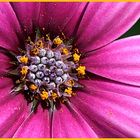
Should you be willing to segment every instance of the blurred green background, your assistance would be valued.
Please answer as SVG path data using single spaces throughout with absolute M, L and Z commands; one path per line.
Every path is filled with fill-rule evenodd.
M 122 35 L 122 36 L 118 39 L 123 38 L 136 35 L 140 35 L 140 18 L 134 25 L 133 27 L 129 29 L 126 33 Z

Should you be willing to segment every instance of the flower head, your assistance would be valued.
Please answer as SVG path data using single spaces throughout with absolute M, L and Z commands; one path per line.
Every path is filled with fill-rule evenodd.
M 15 82 L 15 90 L 12 91 L 14 92 L 23 92 L 24 96 L 28 95 L 27 101 L 29 101 L 33 103 L 33 107 L 31 107 L 31 110 L 36 111 L 35 110 L 39 104 L 40 103 L 44 102 L 46 105 L 48 109 L 52 109 L 52 110 L 56 107 L 58 103 L 60 103 L 65 100 L 68 100 L 68 98 L 73 96 L 74 91 L 73 90 L 81 86 L 78 83 L 78 78 L 85 75 L 85 66 L 80 66 L 79 64 L 80 58 L 80 54 L 78 50 L 71 45 L 73 44 L 67 45 L 67 40 L 60 39 L 59 35 L 52 40 L 49 38 L 48 34 L 46 39 L 43 35 L 43 37 L 40 37 L 40 32 L 38 29 L 36 36 L 35 41 L 32 41 L 30 36 L 26 41 L 24 50 L 20 50 L 19 54 L 15 54 L 16 60 L 17 58 L 16 64 L 17 64 L 16 68 L 14 68 L 17 72 L 18 76 Z M 21 86 L 22 84 L 22 88 L 21 89 L 17 91 L 16 89 Z M 73 84 L 69 83 L 69 81 L 73 81 Z M 35 104 L 34 105 L 34 100 L 36 100 Z

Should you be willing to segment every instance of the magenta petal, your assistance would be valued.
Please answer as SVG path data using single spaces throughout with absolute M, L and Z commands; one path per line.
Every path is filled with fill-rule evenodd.
M 31 107 L 27 106 L 27 102 L 21 94 L 15 96 L 10 94 L 10 91 L 12 87 L 12 82 L 11 80 L 7 78 L 2 78 L 4 79 L 0 80 L 0 94 L 0 113 L 1 117 L 0 122 L 0 137 L 42 137 L 49 137 L 49 123 L 48 119 L 49 115 L 47 110 L 45 111 L 42 110 L 42 108 L 38 108 L 38 112 L 35 114 L 33 114 L 27 119 L 30 109 L 30 108 Z
M 14 97 L 14 96 L 10 94 L 11 88 L 13 87 L 13 83 L 11 79 L 7 78 L 0 78 L 0 94 L 1 92 L 0 97 L 0 105 L 4 105 L 2 104 L 7 102 Z
M 100 47 L 105 45 L 111 42 L 122 35 L 124 33 L 137 21 L 140 15 L 140 3 L 125 3 L 127 2 L 113 3 L 109 2 L 107 3 L 103 2 L 105 3 L 89 3 L 89 4 L 86 9 L 80 24 L 77 35 L 78 40 L 77 41 L 77 45 L 81 50 L 82 51 L 88 51 L 93 50 Z
M 8 62 L 10 62 L 10 58 L 7 56 L 1 53 L 0 54 L 0 59 L 1 57 L 0 61 L 0 65 L 3 67 L 0 67 L 0 75 L 1 75 L 8 71 L 8 68 L 12 67 L 10 66 L 12 65 Z
M 0 29 L 0 46 L 13 50 L 19 46 L 19 42 L 18 37 L 22 36 L 21 35 L 21 32 L 19 23 L 15 14 L 10 4 L 8 3 L 0 3 L 0 26 L 1 24 Z
M 94 128 L 93 129 L 99 137 L 140 137 L 140 117 L 139 119 L 140 111 L 139 113 L 140 107 L 140 100 L 133 97 L 132 97 L 133 92 L 131 92 L 131 96 L 125 95 L 128 90 L 128 94 L 132 88 L 130 85 L 130 89 L 128 85 L 127 90 L 124 88 L 126 92 L 125 93 L 122 87 L 124 86 L 120 85 L 120 88 L 115 88 L 114 90 L 115 84 L 110 81 L 111 82 L 101 79 L 92 78 L 94 79 L 92 80 L 85 80 L 81 82 L 86 84 L 85 85 L 85 92 L 79 92 L 75 98 L 72 98 L 72 102 L 79 111 L 85 118 L 85 119 L 88 123 L 90 125 Z M 139 91 L 138 96 L 140 96 L 140 92 Z M 117 86 L 119 87 L 119 85 L 115 85 Z
M 26 102 L 22 95 L 17 95 L 17 96 L 10 94 L 11 88 L 13 87 L 12 80 L 8 78 L 1 78 L 0 81 L 0 117 L 1 115 L 0 124 L 0 137 L 12 137 L 15 132 L 17 129 L 21 124 L 24 119 L 25 115 L 26 117 L 27 109 L 26 111 L 27 107 Z
M 17 17 L 21 25 L 23 30 L 25 30 L 23 31 L 28 33 L 28 35 L 33 32 L 33 28 L 38 26 L 39 17 L 40 11 L 40 3 L 32 2 L 33 3 L 26 2 L 28 3 L 20 2 L 18 3 L 11 3 L 13 10 L 14 10 Z
M 93 130 L 92 129 L 86 122 L 82 117 L 82 116 L 79 115 L 78 110 L 73 109 L 75 108 L 72 108 L 72 106 L 70 111 L 66 106 L 63 105 L 61 109 L 60 110 L 56 110 L 54 113 L 53 122 L 52 127 L 53 125 L 53 129 L 52 133 L 53 132 L 52 136 L 56 138 L 84 138 L 93 137 L 97 137 L 97 136 Z
M 63 32 L 66 36 L 67 37 L 73 34 L 75 26 L 77 25 L 81 14 L 82 13 L 84 8 L 86 4 L 87 3 L 71 3 L 73 2 L 67 3 L 61 2 L 59 3 L 46 3 L 41 5 L 40 9 L 40 14 L 39 23 L 41 27 L 46 29 L 47 31 L 48 32 L 55 33 L 55 35 L 58 35 Z M 70 25 L 69 23 L 70 21 Z
M 28 116 L 24 121 L 22 125 L 19 127 L 14 136 L 14 137 L 23 138 L 23 137 L 26 138 L 43 138 L 51 136 L 50 135 L 50 131 L 49 133 L 50 128 L 49 125 L 50 127 L 49 120 L 49 115 L 48 110 L 45 110 L 43 111 L 42 107 L 38 107 L 38 109 L 36 113 L 33 113 Z
M 8 98 L 4 97 L 6 98 L 5 103 L 3 99 L 0 103 L 0 117 L 1 115 L 0 124 L 0 137 L 12 137 L 12 136 L 15 132 L 16 130 L 20 125 L 24 119 L 25 116 L 27 112 L 27 110 L 25 110 L 25 103 L 24 99 L 22 95 L 16 95 L 18 96 L 13 96 L 12 98 L 12 96 Z M 10 94 L 8 90 L 7 92 L 7 95 Z M 1 94 L 3 94 L 2 90 L 1 89 Z
M 7 108 L 7 105 L 3 106 L 4 107 L 2 108 L 6 110 L 5 113 L 4 118 L 6 118 L 2 121 L 4 121 L 1 125 L 1 129 L 2 137 L 8 137 L 8 138 L 13 136 L 16 131 L 20 126 L 26 117 L 28 112 L 28 110 L 26 102 L 22 95 L 16 97 L 14 97 L 18 99 L 13 99 L 13 102 L 9 101 L 9 104 L 11 104 L 9 108 Z M 2 113 L 4 113 L 4 112 L 2 109 Z M 11 111 L 10 109 L 11 107 Z
M 95 52 L 90 55 L 90 53 L 83 61 L 83 63 L 87 66 L 87 70 L 101 76 L 115 80 L 121 82 L 128 83 L 126 84 L 140 85 L 140 77 L 139 79 L 140 71 L 140 46 L 139 48 L 140 40 L 140 36 L 135 36 L 128 38 L 119 40 L 114 42 L 103 48 L 102 48 Z
M 80 18 L 86 4 L 87 3 L 62 3 L 64 2 L 58 3 L 54 3 L 48 2 L 50 3 L 13 3 L 11 4 L 18 18 L 21 25 L 25 32 L 27 32 L 31 33 L 34 29 L 39 27 L 49 33 L 51 32 L 51 34 L 55 33 L 55 35 L 60 35 L 63 31 L 65 35 L 70 37 L 73 33 L 75 29 L 75 28 L 78 24 L 79 20 L 81 20 Z

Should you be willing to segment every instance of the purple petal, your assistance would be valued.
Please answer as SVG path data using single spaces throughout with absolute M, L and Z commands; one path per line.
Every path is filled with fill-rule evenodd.
M 14 99 L 7 102 L 9 103 L 6 103 L 0 107 L 1 108 L 0 111 L 1 118 L 0 123 L 0 136 L 3 137 L 9 137 L 9 135 L 11 136 L 13 132 L 10 131 L 15 131 L 15 127 L 13 130 L 14 125 L 17 125 L 18 122 L 18 124 L 21 123 L 21 118 L 22 120 L 24 119 L 20 117 L 23 115 L 24 107 L 22 104 L 23 104 L 20 100 L 16 98 L 17 99 Z
M 112 43 L 107 46 L 96 51 L 90 55 L 90 53 L 83 61 L 83 63 L 87 66 L 87 70 L 101 76 L 114 80 L 122 82 L 129 84 L 138 85 L 140 85 L 140 77 L 139 79 L 140 73 L 140 45 L 139 47 L 140 41 L 140 36 L 133 36 L 135 37 L 131 37 L 124 39 L 119 40 Z
M 13 83 L 11 79 L 7 78 L 0 78 L 0 94 L 1 92 L 0 97 L 1 101 L 0 99 L 0 105 L 4 105 L 2 104 L 13 98 L 14 96 L 10 94 L 11 88 L 13 87 Z
M 12 7 L 15 12 L 18 19 L 23 30 L 28 33 L 28 35 L 34 31 L 34 27 L 37 27 L 38 25 L 39 18 L 40 8 L 40 3 L 31 2 L 33 3 L 31 3 L 27 2 L 29 3 L 19 2 L 21 3 L 17 2 L 19 3 L 11 3 Z
M 39 105 L 37 112 L 35 113 L 33 113 L 26 118 L 22 124 L 18 129 L 15 134 L 14 137 L 23 138 L 23 137 L 26 138 L 42 138 L 49 137 L 50 135 L 49 129 L 50 131 L 49 124 L 49 117 L 48 110 L 43 110 Z
M 49 115 L 48 116 L 48 111 L 43 111 L 42 108 L 39 108 L 37 113 L 35 114 L 33 114 L 27 119 L 29 112 L 29 106 L 27 106 L 27 102 L 21 94 L 15 96 L 10 94 L 10 91 L 12 87 L 12 82 L 10 79 L 4 78 L 0 80 L 0 92 L 3 94 L 0 94 L 1 101 L 0 102 L 0 113 L 1 117 L 0 124 L 0 136 L 3 137 L 45 137 L 49 137 L 49 123 L 48 119 Z
M 0 46 L 13 50 L 18 47 L 19 47 L 19 42 L 18 37 L 21 37 L 21 32 L 20 28 L 19 23 L 13 10 L 10 4 L 8 3 L 0 3 L 0 18 L 1 16 L 0 25 L 1 25 L 0 28 Z
M 81 14 L 86 4 L 86 3 L 67 3 L 62 2 L 60 3 L 52 3 L 42 4 L 40 10 L 41 8 L 40 14 L 39 23 L 42 28 L 44 27 L 47 31 L 47 32 L 54 33 L 56 34 L 54 35 L 59 35 L 63 31 L 66 36 L 67 37 L 73 34 L 74 30 L 74 29 L 76 25 L 79 20 Z M 70 24 L 68 23 L 72 21 L 72 23 Z
M 81 23 L 78 29 L 77 38 L 77 46 L 79 46 L 80 50 L 83 51 L 88 51 L 93 50 L 100 47 L 105 45 L 111 42 L 122 35 L 124 33 L 137 21 L 140 15 L 140 3 L 125 3 L 127 2 L 113 3 L 109 2 L 107 3 L 103 2 L 105 3 L 89 3 L 82 18 Z
M 63 32 L 67 37 L 73 34 L 75 26 L 76 26 L 80 18 L 80 16 L 86 4 L 87 3 L 53 3 L 49 2 L 51 3 L 13 3 L 11 4 L 24 31 L 28 33 L 29 34 L 33 32 L 34 28 L 38 28 L 39 27 L 49 33 L 51 32 L 51 34 L 55 33 L 55 35 L 58 35 L 62 33 Z M 71 24 L 67 24 L 71 21 L 72 19 L 72 23 Z
M 26 115 L 27 111 L 25 107 L 26 103 L 22 95 L 17 95 L 17 96 L 9 94 L 12 86 L 12 81 L 10 79 L 6 78 L 2 78 L 0 81 L 0 100 L 0 117 L 1 115 L 0 124 L 0 137 L 12 137 L 16 130 L 20 125 L 24 119 L 24 118 Z
M 0 67 L 0 76 L 8 71 L 8 68 L 12 67 L 11 66 L 10 62 L 9 64 L 10 60 L 9 57 L 1 53 L 0 54 L 0 59 L 1 57 L 0 61 L 0 65 L 3 67 Z
M 82 117 L 82 116 L 79 115 L 78 111 L 71 107 L 70 110 L 65 106 L 63 104 L 62 108 L 54 113 L 53 122 L 53 129 L 52 133 L 53 132 L 52 136 L 56 138 L 80 138 L 78 137 L 84 138 L 93 137 L 97 137 L 97 136 L 93 130 L 92 129 L 86 122 Z
M 1 137 L 8 137 L 8 138 L 13 136 L 16 131 L 20 126 L 26 117 L 28 112 L 27 104 L 26 104 L 25 100 L 22 95 L 15 97 L 12 101 L 8 101 L 9 106 L 7 108 L 7 104 L 4 106 L 2 106 L 2 115 L 4 119 L 2 121 L 0 125 L 1 129 Z
M 85 88 L 83 92 L 78 92 L 76 96 L 71 101 L 83 116 L 89 125 L 93 127 L 93 129 L 99 137 L 140 137 L 140 117 L 139 119 L 140 111 L 139 113 L 140 107 L 140 100 L 133 97 L 133 94 L 137 94 L 140 98 L 140 90 L 139 88 L 139 93 L 134 91 L 135 87 L 127 86 L 127 88 L 123 85 L 114 83 L 111 81 L 99 78 L 94 78 L 91 80 L 85 80 L 81 82 L 85 84 Z M 132 91 L 130 90 L 133 89 Z

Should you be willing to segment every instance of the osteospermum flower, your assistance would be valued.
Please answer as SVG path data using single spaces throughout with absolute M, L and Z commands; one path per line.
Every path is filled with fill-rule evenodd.
M 3 137 L 140 137 L 140 104 L 139 100 L 140 96 L 139 71 L 140 58 L 139 53 L 140 37 L 136 36 L 114 41 L 129 29 L 138 19 L 140 15 L 140 7 L 139 3 L 0 3 L 0 44 L 1 56 L 0 65 L 1 63 L 0 72 L 1 76 L 0 83 L 0 136 Z

